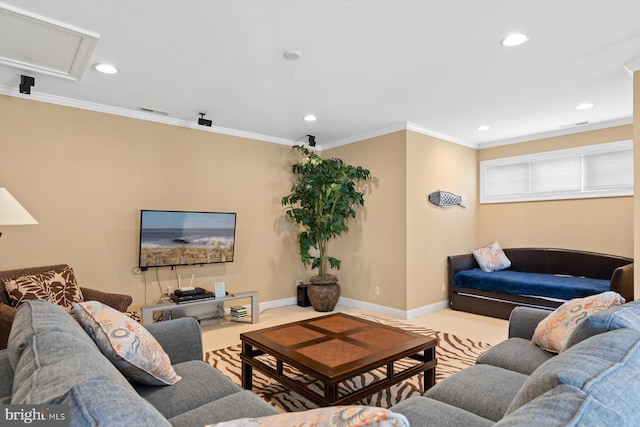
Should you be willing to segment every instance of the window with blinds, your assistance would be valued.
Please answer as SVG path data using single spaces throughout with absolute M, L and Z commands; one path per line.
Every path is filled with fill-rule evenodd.
M 489 160 L 480 162 L 480 203 L 497 203 L 603 197 L 632 196 L 634 176 L 633 165 L 633 145 L 631 140 L 618 142 L 594 145 L 506 158 Z

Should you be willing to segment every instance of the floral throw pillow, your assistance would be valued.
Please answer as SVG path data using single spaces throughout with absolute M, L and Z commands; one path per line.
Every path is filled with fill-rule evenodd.
M 257 418 L 245 418 L 209 425 L 204 427 L 307 427 L 311 426 L 318 427 L 409 427 L 409 423 L 404 415 L 383 408 L 363 406 L 334 406 L 297 412 L 285 413 Z
M 32 275 L 22 276 L 12 280 L 5 281 L 5 287 L 11 301 L 16 308 L 27 301 L 36 299 L 49 301 L 64 308 L 67 312 L 71 312 L 73 304 L 84 301 L 82 293 L 76 281 L 74 273 L 71 267 L 68 266 L 60 270 L 54 270 Z
M 541 321 L 537 326 L 531 341 L 546 351 L 557 353 L 561 352 L 575 327 L 591 314 L 601 311 L 608 308 L 620 305 L 625 303 L 625 299 L 614 291 L 608 291 L 603 293 L 582 298 L 573 299 L 563 304 Z
M 73 311 L 78 321 L 84 329 L 91 337 L 103 353 L 116 367 L 123 375 L 131 381 L 147 385 L 171 385 L 179 381 L 181 377 L 175 373 L 168 356 L 154 337 L 142 326 L 123 313 L 96 301 L 90 301 L 74 305 Z
M 486 247 L 480 248 L 472 251 L 473 255 L 482 271 L 489 272 L 498 271 L 511 267 L 511 262 L 506 255 L 497 241 L 496 241 Z

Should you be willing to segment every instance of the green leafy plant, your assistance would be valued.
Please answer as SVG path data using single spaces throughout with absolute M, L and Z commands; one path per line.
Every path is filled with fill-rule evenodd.
M 340 235 L 348 230 L 347 219 L 355 217 L 357 208 L 364 205 L 364 195 L 356 189 L 357 182 L 370 179 L 370 171 L 361 167 L 348 165 L 339 158 L 325 158 L 302 146 L 294 146 L 293 150 L 299 151 L 303 156 L 301 160 L 292 166 L 292 171 L 297 177 L 290 194 L 282 198 L 282 205 L 288 207 L 286 213 L 292 221 L 303 227 L 298 236 L 299 250 L 302 262 L 313 269 L 317 268 L 319 277 L 326 277 L 328 266 L 339 270 L 341 261 L 327 255 L 327 244 L 330 239 Z M 313 256 L 310 251 L 317 248 L 318 256 Z

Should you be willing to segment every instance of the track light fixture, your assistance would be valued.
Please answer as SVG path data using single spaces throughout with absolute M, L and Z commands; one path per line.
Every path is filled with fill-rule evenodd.
M 198 120 L 198 124 L 204 126 L 211 127 L 212 125 L 212 120 L 206 119 L 204 117 L 206 113 L 197 113 L 201 116 Z
M 311 147 L 315 147 L 316 145 L 315 136 L 311 135 L 307 135 L 308 137 L 308 142 Z
M 36 85 L 35 84 L 35 78 L 30 76 L 22 75 L 21 74 L 21 78 L 19 87 L 19 91 L 20 93 L 30 95 L 31 93 L 31 87 Z

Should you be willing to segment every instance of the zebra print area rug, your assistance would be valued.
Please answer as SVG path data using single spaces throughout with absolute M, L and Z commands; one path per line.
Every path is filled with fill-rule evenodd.
M 387 325 L 438 338 L 436 380 L 439 381 L 475 363 L 476 358 L 491 347 L 489 344 L 472 340 L 394 320 L 385 319 L 369 315 L 360 315 L 360 317 Z M 287 389 L 275 380 L 271 379 L 254 369 L 253 392 L 280 410 L 290 412 L 316 408 L 318 406 L 296 393 Z M 424 394 L 423 375 L 419 374 L 362 400 L 358 404 L 388 408 L 407 398 Z M 241 344 L 207 352 L 204 360 L 218 369 L 241 386 L 241 363 L 240 358 Z M 369 384 L 384 376 L 386 367 L 354 378 L 340 385 L 345 389 L 359 389 L 364 384 Z M 285 364 L 287 375 L 309 384 L 319 392 L 321 385 Z M 271 366 L 275 367 L 275 360 L 268 356 L 262 356 Z M 399 366 L 411 365 L 411 361 L 399 362 Z

